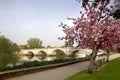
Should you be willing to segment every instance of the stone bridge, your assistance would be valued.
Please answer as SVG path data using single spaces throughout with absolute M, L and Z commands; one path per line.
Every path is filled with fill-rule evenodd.
M 91 52 L 91 50 L 87 49 L 71 48 L 69 47 L 61 48 L 57 47 L 59 48 L 47 48 L 33 49 L 22 49 L 20 50 L 20 54 L 24 55 L 29 54 L 36 55 L 40 55 L 44 54 L 49 55 L 56 55 L 60 53 L 60 52 L 65 55 L 67 56 L 72 55 L 73 55 L 78 52 L 81 53 L 83 53 L 89 55 Z

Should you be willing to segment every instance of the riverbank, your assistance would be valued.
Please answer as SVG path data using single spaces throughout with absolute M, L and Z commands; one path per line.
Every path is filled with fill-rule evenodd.
M 78 60 L 66 62 L 57 64 L 53 64 L 39 67 L 35 67 L 22 69 L 9 71 L 3 72 L 0 73 L 0 79 L 5 79 L 14 77 L 23 75 L 37 72 L 42 71 L 43 71 L 56 68 L 59 67 L 68 65 L 77 63 L 80 62 L 87 61 L 90 59 L 84 59 L 82 60 Z

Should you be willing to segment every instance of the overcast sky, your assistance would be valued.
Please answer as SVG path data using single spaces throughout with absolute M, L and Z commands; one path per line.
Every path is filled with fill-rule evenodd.
M 81 7 L 80 4 L 77 3 L 76 0 L 0 0 L 0 30 L 1 34 L 20 45 L 21 44 L 26 44 L 28 39 L 30 38 L 34 38 L 35 37 L 40 39 L 43 41 L 43 45 L 45 46 L 49 45 L 54 46 L 60 46 L 64 45 L 64 42 L 59 40 L 58 41 L 58 37 L 62 37 L 64 35 L 61 28 L 57 26 L 61 23 L 59 22 L 64 22 L 70 24 L 70 22 L 68 22 L 67 17 L 75 17 L 79 16 L 79 12 Z

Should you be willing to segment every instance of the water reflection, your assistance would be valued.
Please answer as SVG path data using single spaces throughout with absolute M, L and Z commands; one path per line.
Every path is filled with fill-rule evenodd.
M 20 62 L 35 61 L 35 60 L 40 61 L 44 61 L 42 60 L 50 61 L 58 58 L 56 57 L 58 56 L 45 56 L 47 57 L 39 56 L 20 56 Z
M 39 61 L 45 61 L 43 60 L 47 61 L 51 61 L 51 60 L 65 58 L 66 56 L 64 54 L 58 53 L 56 55 L 52 56 L 48 56 L 44 54 L 40 55 L 32 55 L 20 56 L 20 62 L 34 61 L 36 60 Z
M 14 56 L 14 58 L 4 58 L 4 62 L 2 59 L 2 63 L 0 63 L 1 67 L 2 65 L 1 64 L 4 64 L 4 66 L 10 64 L 14 64 L 12 65 L 16 64 L 15 65 L 19 63 L 20 64 L 25 63 L 23 62 L 34 61 L 49 61 L 57 59 L 66 58 L 66 56 L 64 55 L 59 54 L 59 55 L 54 56 L 40 55 L 35 55 L 37 56 L 31 55 L 23 55 L 25 56 L 21 55 Z M 1 59 L 0 58 L 0 60 L 1 60 Z

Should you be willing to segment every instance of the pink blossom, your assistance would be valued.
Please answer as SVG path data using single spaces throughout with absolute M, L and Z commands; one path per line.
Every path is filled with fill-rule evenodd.
M 113 49 L 114 47 L 119 45 L 120 43 L 120 19 L 116 20 L 114 19 L 110 19 L 108 16 L 104 15 L 105 13 L 109 11 L 110 10 L 106 7 L 109 2 L 109 0 L 105 0 L 107 1 L 102 5 L 96 6 L 98 7 L 93 7 L 93 6 L 89 4 L 85 6 L 84 5 L 84 10 L 85 8 L 86 12 L 80 12 L 80 17 L 76 18 L 68 18 L 68 20 L 73 20 L 74 26 L 70 27 L 72 26 L 68 26 L 65 24 L 61 23 L 61 25 L 59 25 L 63 28 L 63 32 L 67 35 L 61 40 L 65 39 L 65 43 L 68 44 L 77 44 L 76 48 L 77 47 L 80 47 L 93 49 L 95 46 L 99 46 L 99 49 L 103 49 L 108 51 L 109 49 L 109 51 Z M 85 16 L 86 15 L 88 16 Z

